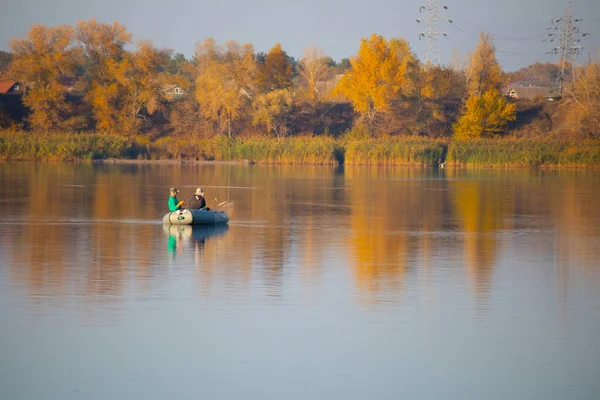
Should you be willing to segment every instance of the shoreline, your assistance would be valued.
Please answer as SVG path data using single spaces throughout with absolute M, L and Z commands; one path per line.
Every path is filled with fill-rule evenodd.
M 86 162 L 102 164 L 144 164 L 148 163 L 155 164 L 206 164 L 229 165 L 252 165 L 257 163 L 250 160 L 244 160 L 238 161 L 234 160 L 230 161 L 214 160 L 184 160 L 162 159 L 145 159 L 137 160 L 139 159 L 116 158 L 111 158 L 107 159 L 83 160 L 73 160 L 73 162 Z M 22 160 L 25 161 L 36 161 L 34 160 Z
M 525 168 L 548 169 L 600 169 L 600 139 L 575 140 L 496 138 L 468 140 L 435 139 L 415 136 L 385 137 L 351 140 L 326 136 L 297 136 L 280 139 L 269 137 L 250 137 L 228 138 L 220 136 L 210 139 L 179 139 L 167 137 L 150 142 L 142 137 L 113 136 L 96 134 L 58 133 L 45 136 L 32 135 L 27 132 L 0 132 L 0 161 L 69 162 L 83 162 L 101 164 L 129 164 L 133 165 L 156 164 L 174 165 L 179 164 L 230 165 L 317 165 L 340 166 L 399 166 L 429 168 L 441 168 L 440 162 L 447 168 L 471 169 L 476 168 L 497 168 L 502 169 Z
M 225 165 L 248 166 L 311 166 L 336 168 L 343 167 L 371 167 L 394 168 L 412 168 L 427 169 L 450 170 L 474 170 L 478 169 L 499 170 L 516 170 L 520 169 L 541 170 L 600 170 L 600 164 L 576 164 L 554 165 L 550 164 L 538 165 L 513 165 L 491 164 L 451 164 L 441 168 L 437 165 L 433 165 L 418 163 L 409 164 L 403 163 L 392 164 L 376 163 L 353 163 L 349 164 L 303 163 L 277 162 L 256 162 L 248 160 L 240 161 L 206 160 L 183 160 L 161 159 L 147 160 L 125 159 L 112 159 L 105 159 L 87 160 L 83 159 L 61 160 L 19 159 L 0 159 L 0 163 L 33 163 L 56 164 L 67 163 L 96 164 L 143 165 L 143 164 L 166 165 L 188 164 L 189 165 Z

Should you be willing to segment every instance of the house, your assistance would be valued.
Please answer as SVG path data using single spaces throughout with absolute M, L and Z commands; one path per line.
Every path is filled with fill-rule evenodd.
M 62 76 L 60 79 L 60 83 L 66 93 L 71 94 L 75 94 L 81 92 L 80 88 L 79 87 L 79 79 L 75 77 Z
M 519 83 L 517 84 L 511 84 L 507 93 L 509 97 L 516 99 L 530 100 L 535 99 L 544 99 L 547 101 L 553 101 L 555 97 L 551 92 L 550 88 L 542 86 L 535 86 L 528 84 Z
M 0 94 L 23 94 L 25 90 L 24 85 L 23 86 L 20 82 L 14 81 L 0 81 Z
M 163 93 L 167 98 L 172 99 L 179 98 L 185 96 L 187 93 L 178 85 L 172 84 L 168 84 L 170 85 L 164 85 L 163 88 Z

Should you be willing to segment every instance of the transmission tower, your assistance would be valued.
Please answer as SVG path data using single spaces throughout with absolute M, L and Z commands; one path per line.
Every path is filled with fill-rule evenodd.
M 427 43 L 425 59 L 425 64 L 431 62 L 438 66 L 440 65 L 440 60 L 438 40 L 438 36 L 439 32 L 438 27 L 438 22 L 440 21 L 439 10 L 439 0 L 428 0 L 427 6 L 421 5 L 419 9 L 419 13 L 426 9 L 428 15 L 427 22 L 427 32 L 419 32 L 419 39 L 422 37 L 427 37 Z M 440 19 L 452 23 L 452 20 L 445 18 Z M 417 22 L 422 22 L 422 20 L 418 17 Z M 441 6 L 445 9 L 449 8 L 446 6 Z M 441 33 L 445 36 L 447 34 Z
M 555 30 L 547 35 L 553 38 L 549 40 L 552 42 L 558 39 L 559 45 L 553 49 L 552 53 L 559 55 L 558 65 L 559 69 L 557 75 L 555 85 L 557 91 L 563 94 L 564 83 L 568 78 L 573 79 L 575 75 L 575 64 L 578 53 L 583 47 L 578 44 L 581 40 L 579 36 L 587 36 L 587 33 L 580 34 L 579 28 L 574 24 L 583 20 L 579 19 L 573 19 L 571 11 L 571 2 L 569 2 L 563 15 L 559 18 L 553 18 L 551 29 Z

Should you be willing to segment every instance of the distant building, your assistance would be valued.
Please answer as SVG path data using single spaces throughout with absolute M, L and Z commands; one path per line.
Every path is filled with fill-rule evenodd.
M 60 78 L 60 82 L 65 92 L 71 94 L 76 94 L 81 92 L 81 91 L 79 87 L 79 79 L 75 77 L 70 77 L 64 76 Z
M 169 99 L 173 99 L 182 97 L 186 95 L 187 93 L 178 85 L 170 84 L 168 85 L 164 85 L 163 88 L 163 92 L 165 96 Z
M 553 101 L 555 98 L 550 89 L 551 88 L 540 86 L 533 86 L 530 84 L 520 82 L 513 84 L 509 85 L 508 91 L 507 95 L 512 98 L 517 99 L 531 100 L 534 99 L 543 99 L 547 101 Z
M 25 87 L 20 82 L 14 81 L 0 81 L 0 94 L 23 94 L 25 91 Z

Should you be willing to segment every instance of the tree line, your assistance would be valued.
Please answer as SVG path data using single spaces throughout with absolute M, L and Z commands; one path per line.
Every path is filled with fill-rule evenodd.
M 122 24 L 92 21 L 78 21 L 75 27 L 33 25 L 25 38 L 10 40 L 11 53 L 0 53 L 0 74 L 23 83 L 28 89 L 21 99 L 30 112 L 22 127 L 40 132 L 83 131 L 124 135 L 145 135 L 152 139 L 162 136 L 209 137 L 221 134 L 231 137 L 267 134 L 280 138 L 292 135 L 346 135 L 358 138 L 405 135 L 467 139 L 505 134 L 520 123 L 544 127 L 540 130 L 547 134 L 562 127 L 561 133 L 569 132 L 584 137 L 600 137 L 600 67 L 596 61 L 584 67 L 573 67 L 573 78 L 566 83 L 563 99 L 555 108 L 540 103 L 520 105 L 506 97 L 502 90 L 508 81 L 533 75 L 548 85 L 557 66 L 537 63 L 516 73 L 504 74 L 495 55 L 495 47 L 490 35 L 482 33 L 478 45 L 462 62 L 452 66 L 436 66 L 420 62 L 406 40 L 372 35 L 361 40 L 357 54 L 338 63 L 318 48 L 308 48 L 300 60 L 292 59 L 278 43 L 266 53 L 257 53 L 252 44 L 233 41 L 220 44 L 210 37 L 197 44 L 195 54 L 191 60 L 170 50 L 156 48 L 148 41 L 133 42 L 132 36 Z M 173 97 L 164 91 L 166 87 L 179 87 L 187 95 Z M 0 111 L 0 128 L 16 124 Z M 72 78 L 75 86 L 70 94 L 65 89 L 65 78 Z M 540 124 L 545 117 L 551 125 Z

